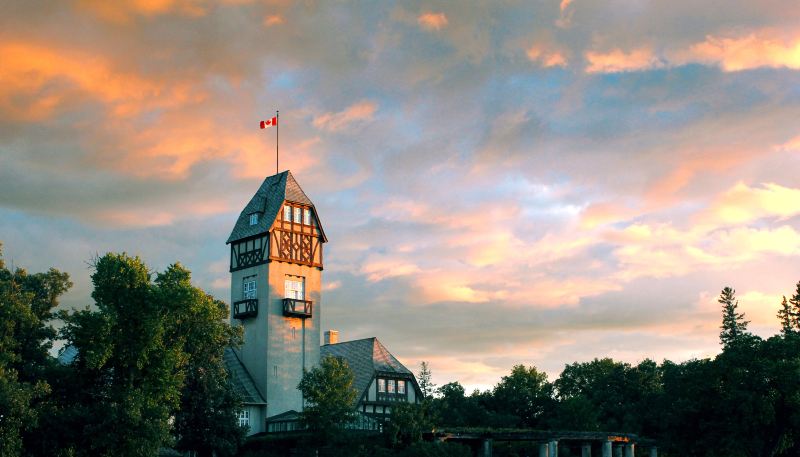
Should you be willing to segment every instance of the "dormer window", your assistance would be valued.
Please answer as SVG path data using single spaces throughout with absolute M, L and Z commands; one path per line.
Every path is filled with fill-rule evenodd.
M 256 225 L 258 222 L 258 213 L 254 213 L 249 215 L 249 223 L 252 227 L 252 225 Z
M 283 217 L 284 221 L 289 222 L 293 221 L 292 220 L 292 210 L 291 206 L 285 204 L 284 208 L 284 212 Z
M 386 392 L 386 380 L 384 379 L 379 378 L 378 380 L 377 378 L 377 389 L 379 393 L 383 393 Z
M 303 224 L 307 225 L 311 225 L 311 216 L 310 209 L 306 208 L 305 210 L 304 208 L 303 220 Z

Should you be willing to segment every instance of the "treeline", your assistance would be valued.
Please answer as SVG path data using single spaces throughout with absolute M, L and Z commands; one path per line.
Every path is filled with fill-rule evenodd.
M 676 363 L 666 360 L 660 364 L 648 359 L 634 365 L 607 358 L 567 365 L 555 381 L 550 382 L 545 374 L 532 367 L 518 365 L 491 390 L 468 393 L 457 381 L 436 388 L 430 384 L 430 369 L 424 363 L 417 378 L 427 398 L 418 415 L 410 417 L 402 407 L 400 420 L 412 425 L 416 422 L 438 427 L 525 428 L 549 430 L 615 431 L 633 433 L 655 440 L 662 455 L 709 457 L 763 457 L 800 455 L 800 286 L 798 282 L 795 293 L 779 305 L 777 315 L 782 328 L 781 333 L 765 340 L 750 333 L 744 315 L 738 312 L 734 289 L 725 287 L 718 298 L 723 312 L 720 339 L 723 350 L 717 357 Z
M 94 260 L 92 277 L 95 307 L 73 312 L 56 311 L 59 297 L 72 286 L 67 274 L 54 269 L 32 275 L 22 269 L 8 270 L 0 257 L 0 456 L 155 456 L 167 446 L 199 456 L 233 455 L 244 438 L 245 429 L 239 427 L 236 415 L 241 406 L 227 381 L 223 358 L 225 347 L 237 344 L 241 336 L 227 322 L 227 305 L 191 285 L 189 271 L 177 263 L 154 275 L 138 257 L 109 254 Z M 60 362 L 49 354 L 54 341 L 64 340 L 71 355 Z M 64 321 L 57 332 L 53 325 L 56 320 Z

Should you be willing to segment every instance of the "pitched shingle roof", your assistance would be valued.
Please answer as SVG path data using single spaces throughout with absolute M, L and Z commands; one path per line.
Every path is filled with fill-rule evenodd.
M 406 375 L 414 379 L 413 373 L 394 357 L 376 338 L 363 339 L 321 346 L 321 357 L 329 356 L 340 357 L 346 360 L 355 375 L 354 387 L 360 396 L 369 386 L 376 373 L 392 373 Z
M 229 375 L 229 380 L 234 390 L 238 393 L 244 404 L 267 404 L 256 387 L 254 382 L 251 376 L 233 349 L 229 347 L 224 351 L 224 362 Z
M 227 241 L 229 243 L 267 232 L 278 214 L 284 201 L 288 201 L 311 206 L 316 218 L 316 208 L 288 170 L 266 178 L 250 201 L 241 212 Z M 258 224 L 250 225 L 249 220 L 252 213 L 259 213 Z M 320 230 L 323 234 L 323 240 L 327 241 L 320 225 Z

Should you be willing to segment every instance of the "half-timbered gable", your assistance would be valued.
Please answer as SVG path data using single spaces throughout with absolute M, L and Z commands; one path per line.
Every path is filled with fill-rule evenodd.
M 333 344 L 323 345 L 321 349 L 321 357 L 329 356 L 340 357 L 347 361 L 355 376 L 354 387 L 358 393 L 357 399 L 354 408 L 358 411 L 380 420 L 386 420 L 391 414 L 392 406 L 401 402 L 412 403 L 419 403 L 422 397 L 422 393 L 412 372 L 394 357 L 375 337 Z

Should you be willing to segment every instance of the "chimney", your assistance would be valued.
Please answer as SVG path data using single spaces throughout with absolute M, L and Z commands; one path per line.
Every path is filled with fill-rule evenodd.
M 324 344 L 326 345 L 333 344 L 337 344 L 339 337 L 338 339 L 339 332 L 336 330 L 329 330 L 324 332 Z

